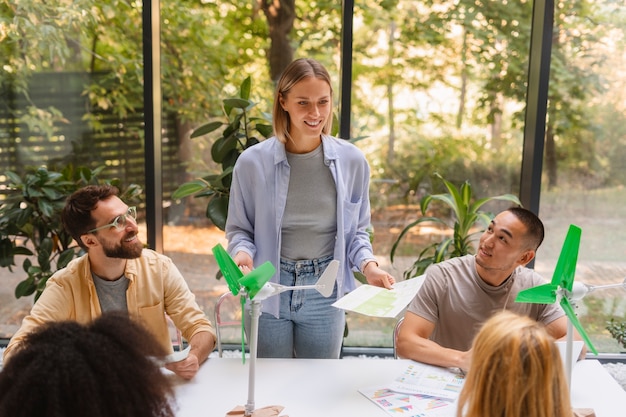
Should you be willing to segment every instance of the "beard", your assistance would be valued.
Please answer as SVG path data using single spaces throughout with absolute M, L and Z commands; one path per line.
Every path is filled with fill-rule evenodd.
M 138 239 L 130 243 L 125 242 L 125 239 L 134 236 L 131 234 L 125 236 L 121 241 L 116 244 L 110 245 L 106 244 L 102 244 L 104 254 L 109 258 L 130 259 L 135 259 L 140 257 L 143 249 L 143 245 Z

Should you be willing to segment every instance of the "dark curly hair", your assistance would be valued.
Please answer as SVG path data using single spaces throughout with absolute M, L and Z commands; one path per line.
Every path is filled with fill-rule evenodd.
M 161 346 L 147 330 L 123 313 L 106 313 L 88 325 L 82 325 L 74 321 L 53 322 L 43 325 L 27 336 L 23 345 L 6 364 L 0 375 L 0 416 L 23 417 L 71 417 L 75 416 L 106 417 L 173 417 L 174 396 L 170 381 L 161 371 L 154 358 L 163 358 L 166 354 Z

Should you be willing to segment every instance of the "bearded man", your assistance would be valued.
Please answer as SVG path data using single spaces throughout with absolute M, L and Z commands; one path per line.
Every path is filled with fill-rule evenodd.
M 190 346 L 189 354 L 184 360 L 167 364 L 167 368 L 184 378 L 190 379 L 197 373 L 199 366 L 208 356 L 215 346 L 215 330 L 196 302 L 193 294 L 179 271 L 169 258 L 145 248 L 139 238 L 135 207 L 128 207 L 118 196 L 118 189 L 109 185 L 89 185 L 73 193 L 68 199 L 62 213 L 62 221 L 67 231 L 86 252 L 50 277 L 42 294 L 22 323 L 20 328 L 11 339 L 4 353 L 4 361 L 8 362 L 26 335 L 42 324 L 53 321 L 74 320 L 85 325 L 108 311 L 126 311 L 131 318 L 143 324 L 157 339 L 169 353 L 173 351 L 166 315 L 170 317 Z

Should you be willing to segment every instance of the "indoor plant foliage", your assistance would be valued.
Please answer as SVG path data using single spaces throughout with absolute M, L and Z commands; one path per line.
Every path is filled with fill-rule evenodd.
M 80 249 L 63 227 L 61 219 L 61 212 L 69 195 L 85 185 L 105 182 L 98 179 L 103 167 L 92 170 L 85 167 L 74 168 L 70 163 L 60 173 L 43 167 L 26 170 L 23 175 L 10 171 L 5 173 L 9 181 L 5 199 L 0 202 L 0 267 L 7 267 L 11 272 L 17 256 L 25 256 L 22 266 L 28 276 L 15 287 L 16 298 L 35 294 L 35 300 L 40 296 L 45 287 L 48 278 L 56 271 L 63 268 L 80 253 Z M 119 197 L 127 201 L 132 201 L 142 192 L 138 185 L 132 185 Z M 106 182 L 120 188 L 117 180 Z
M 613 338 L 624 348 L 626 349 L 626 322 L 622 322 L 616 321 L 613 317 L 607 324 L 606 328 L 610 333 Z
M 240 154 L 246 149 L 258 143 L 260 139 L 254 133 L 255 131 L 264 138 L 271 136 L 273 130 L 266 118 L 250 117 L 250 111 L 256 104 L 250 100 L 251 80 L 249 76 L 242 83 L 238 97 L 223 99 L 223 108 L 227 121 L 213 121 L 199 127 L 192 133 L 191 138 L 199 137 L 213 132 L 222 127 L 224 128 L 221 134 L 214 142 L 211 148 L 211 156 L 213 161 L 221 165 L 222 172 L 207 175 L 183 184 L 172 194 L 172 199 L 180 199 L 189 196 L 209 198 L 205 215 L 221 230 L 225 230 L 233 168 Z
M 393 263 L 395 253 L 403 237 L 413 228 L 427 222 L 441 224 L 454 230 L 452 236 L 446 237 L 441 242 L 436 242 L 426 247 L 420 254 L 411 267 L 404 271 L 403 276 L 407 279 L 423 274 L 429 265 L 443 261 L 447 259 L 462 256 L 473 253 L 474 249 L 473 244 L 474 240 L 482 233 L 493 217 L 493 214 L 480 210 L 483 205 L 494 200 L 508 201 L 521 206 L 520 200 L 514 194 L 506 194 L 473 200 L 473 191 L 469 181 L 465 181 L 461 186 L 457 187 L 435 172 L 435 176 L 443 182 L 448 192 L 443 194 L 425 195 L 420 201 L 420 217 L 405 226 L 394 243 L 390 253 L 390 258 Z M 454 215 L 454 223 L 450 225 L 449 220 L 439 217 L 427 215 L 429 206 L 434 200 L 444 204 Z M 477 231 L 472 230 L 479 226 Z

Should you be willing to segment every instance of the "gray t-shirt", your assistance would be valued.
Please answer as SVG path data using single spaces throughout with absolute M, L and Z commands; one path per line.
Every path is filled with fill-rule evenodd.
M 124 276 L 114 281 L 105 280 L 92 273 L 92 275 L 102 312 L 119 311 L 128 311 L 126 293 L 130 281 Z
M 337 231 L 337 195 L 336 186 L 331 171 L 324 162 L 324 156 L 322 144 L 312 151 L 304 154 L 297 154 L 287 153 L 287 159 L 290 166 L 289 184 L 285 209 L 281 230 L 281 257 L 292 260 L 315 259 L 333 254 Z
M 528 316 L 547 325 L 565 314 L 558 304 L 544 304 L 516 303 L 515 298 L 521 290 L 547 283 L 542 277 L 531 269 L 519 266 L 502 285 L 495 287 L 484 282 L 477 273 L 474 255 L 453 258 L 444 262 L 432 265 L 427 269 L 424 283 L 410 304 L 407 310 L 435 324 L 435 328 L 430 339 L 444 347 L 464 351 L 470 349 L 474 337 L 480 327 L 493 313 L 504 309 Z

